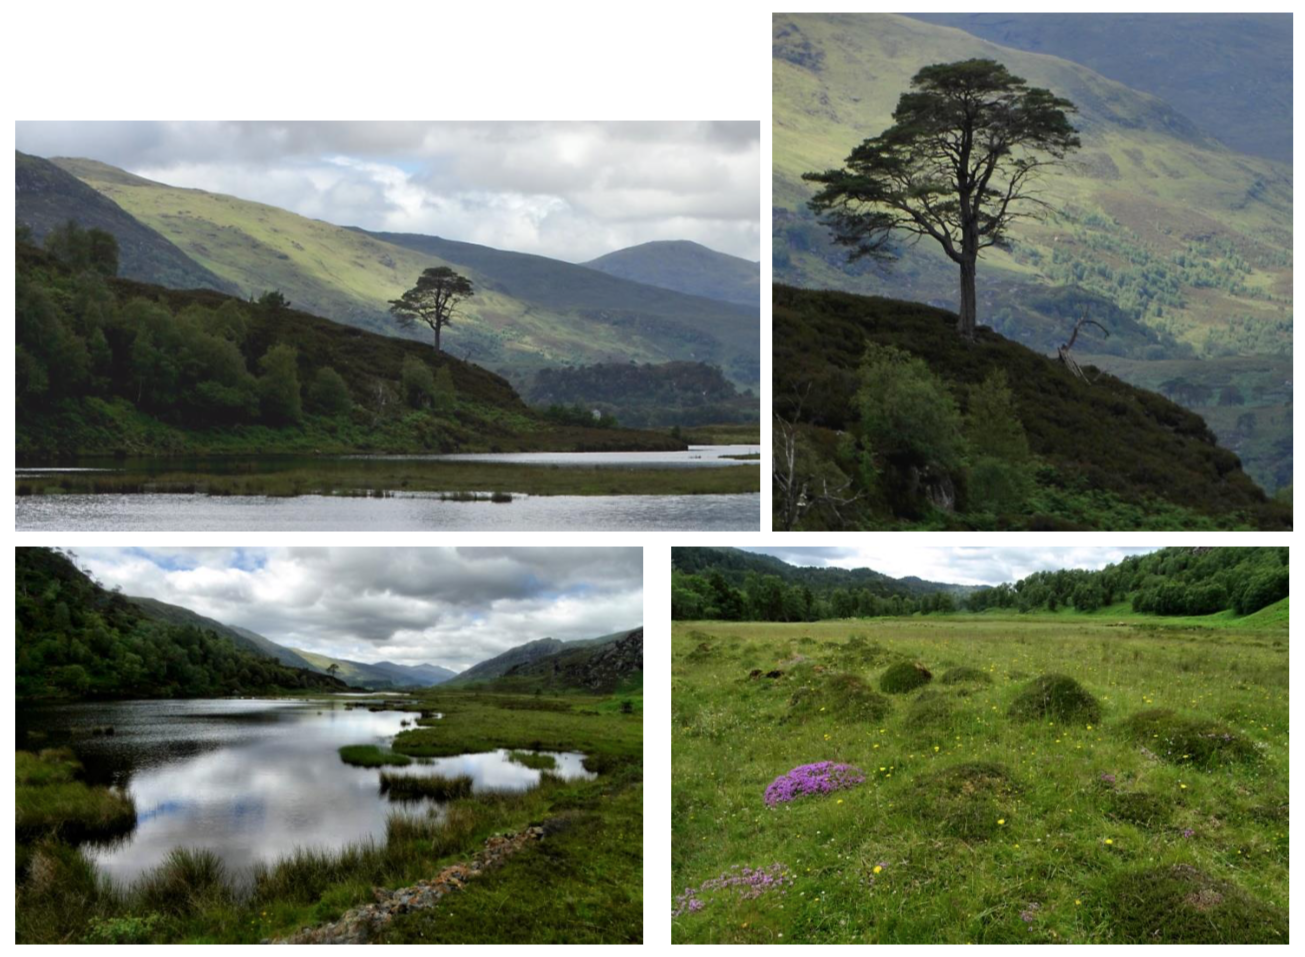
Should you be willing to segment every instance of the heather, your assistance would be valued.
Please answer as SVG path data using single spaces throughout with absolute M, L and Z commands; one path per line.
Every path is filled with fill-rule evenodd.
M 1095 614 L 994 611 L 796 622 L 688 621 L 672 624 L 672 941 L 676 943 L 1070 944 L 1286 942 L 1289 882 L 1289 724 L 1287 615 L 1164 619 L 1116 607 Z M 876 720 L 815 698 L 795 716 L 794 695 L 838 679 L 881 695 L 890 705 Z M 934 679 L 909 691 L 879 694 L 883 674 L 901 663 L 926 669 Z M 784 884 L 756 895 L 739 878 L 774 862 L 783 868 Z M 691 656 L 707 634 L 712 655 Z

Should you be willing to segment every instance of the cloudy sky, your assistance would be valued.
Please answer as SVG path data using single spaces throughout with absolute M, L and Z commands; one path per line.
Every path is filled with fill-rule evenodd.
M 642 625 L 642 551 L 638 548 L 135 549 L 77 548 L 78 563 L 107 587 L 120 586 L 127 595 L 149 597 L 181 606 L 224 623 L 250 629 L 284 645 L 356 661 L 429 662 L 459 671 L 527 641 L 547 637 L 569 640 L 594 637 Z
M 383 231 L 416 232 L 581 263 L 619 248 L 654 240 L 686 239 L 750 260 L 760 259 L 760 131 L 758 122 L 683 123 L 181 122 L 99 122 L 17 122 L 17 149 L 44 157 L 89 157 L 171 185 L 203 189 L 271 204 L 331 223 Z
M 773 556 L 791 564 L 816 567 L 869 568 L 895 578 L 915 576 L 929 581 L 968 585 L 992 585 L 1017 581 L 1035 572 L 1068 568 L 1099 569 L 1130 556 L 1156 551 L 1159 547 L 1076 547 L 1052 548 L 911 546 L 894 542 L 888 544 L 853 547 L 757 547 L 744 550 Z

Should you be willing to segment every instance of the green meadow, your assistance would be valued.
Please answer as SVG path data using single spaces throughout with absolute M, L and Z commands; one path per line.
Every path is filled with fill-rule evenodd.
M 673 627 L 673 941 L 679 943 L 1286 943 L 1288 928 L 1288 599 L 1250 616 L 1168 619 L 1133 614 L 1122 604 L 1090 614 L 964 614 L 797 623 L 676 622 Z M 791 770 L 819 762 L 846 764 L 827 788 L 768 804 L 767 787 Z

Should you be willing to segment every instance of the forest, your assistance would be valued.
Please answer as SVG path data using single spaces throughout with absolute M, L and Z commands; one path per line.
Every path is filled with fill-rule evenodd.
M 1035 573 L 1017 582 L 982 588 L 933 585 L 933 590 L 922 591 L 909 580 L 887 595 L 881 581 L 894 582 L 876 573 L 870 585 L 849 584 L 847 569 L 793 567 L 776 574 L 750 569 L 740 578 L 728 565 L 703 564 L 691 553 L 684 562 L 678 553 L 707 551 L 677 548 L 673 553 L 672 615 L 675 620 L 702 620 L 794 622 L 1010 610 L 1023 614 L 1067 610 L 1090 613 L 1106 608 L 1160 616 L 1201 616 L 1229 610 L 1242 617 L 1289 596 L 1289 550 L 1284 547 L 1257 548 L 1168 548 L 1142 556 L 1130 557 L 1097 571 L 1070 569 Z
M 274 659 L 240 650 L 228 639 L 201 628 L 150 619 L 122 594 L 104 589 L 81 571 L 69 554 L 47 548 L 19 548 L 15 550 L 16 574 L 16 684 L 18 700 L 42 698 L 158 698 L 217 696 L 303 690 L 326 691 L 346 690 L 347 684 L 333 677 L 283 665 Z

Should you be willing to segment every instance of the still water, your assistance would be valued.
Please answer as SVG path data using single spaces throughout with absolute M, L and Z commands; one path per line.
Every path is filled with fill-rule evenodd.
M 730 456 L 759 455 L 760 447 L 756 445 L 719 445 L 715 446 L 691 446 L 685 451 L 603 452 L 534 452 L 512 453 L 461 453 L 426 456 L 413 456 L 407 458 L 435 461 L 453 461 L 540 465 L 567 467 L 644 467 L 677 468 L 741 466 L 749 462 Z M 389 459 L 401 459 L 406 457 L 389 455 Z
M 85 845 L 85 853 L 109 876 L 126 883 L 159 864 L 174 847 L 206 848 L 219 853 L 229 872 L 239 880 L 256 863 L 271 863 L 300 847 L 331 849 L 370 838 L 384 842 L 386 816 L 391 813 L 424 813 L 424 808 L 391 804 L 379 791 L 379 770 L 347 766 L 338 758 L 338 747 L 351 744 L 388 744 L 411 714 L 347 709 L 324 702 L 216 699 L 212 700 L 112 702 L 24 707 L 18 721 L 19 748 L 73 746 L 90 782 L 124 787 L 134 798 L 139 820 L 133 833 L 114 843 Z M 541 772 L 512 763 L 503 750 L 437 759 L 408 766 L 403 773 L 468 774 L 475 790 L 523 790 L 538 784 Z M 554 753 L 558 774 L 569 779 L 590 778 L 579 753 Z M 75 728 L 113 726 L 113 736 L 91 737 L 74 733 Z
M 194 494 L 120 494 L 25 496 L 16 498 L 16 523 L 20 531 L 64 530 L 93 531 L 295 531 L 570 530 L 644 530 L 757 531 L 760 526 L 760 494 L 627 496 L 514 496 L 510 503 L 442 501 L 436 494 L 398 493 L 392 498 L 376 499 L 307 495 L 290 498 L 258 496 L 212 497 Z

